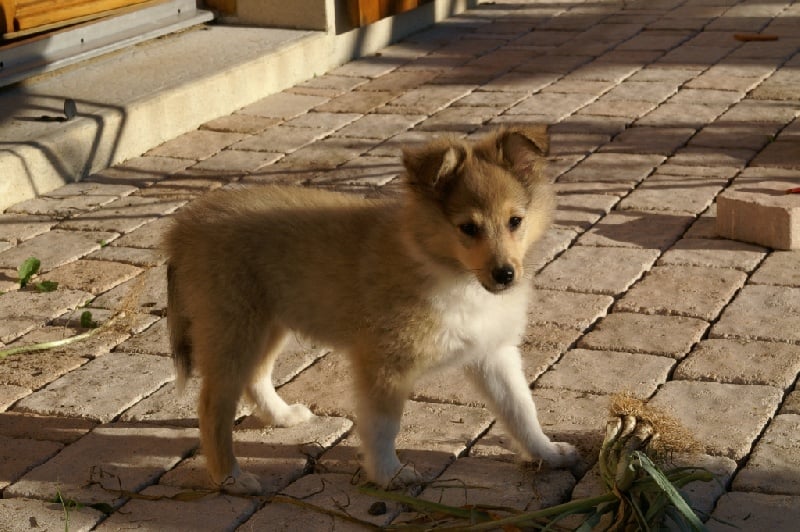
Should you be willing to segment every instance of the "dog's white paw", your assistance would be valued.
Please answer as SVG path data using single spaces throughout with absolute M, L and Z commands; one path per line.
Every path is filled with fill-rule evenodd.
M 260 495 L 264 492 L 260 481 L 256 475 L 246 472 L 239 472 L 236 476 L 229 476 L 220 486 L 222 491 L 234 495 Z
M 422 474 L 417 471 L 414 467 L 408 464 L 403 464 L 391 479 L 386 487 L 391 489 L 402 488 L 408 486 L 421 484 L 425 480 Z
M 549 446 L 548 451 L 542 458 L 545 463 L 552 468 L 571 468 L 577 465 L 581 461 L 581 457 L 577 449 L 571 444 L 564 442 L 551 442 Z
M 302 404 L 297 403 L 287 406 L 287 408 L 272 416 L 271 422 L 274 426 L 281 427 L 291 427 L 310 420 L 316 416 L 309 408 Z

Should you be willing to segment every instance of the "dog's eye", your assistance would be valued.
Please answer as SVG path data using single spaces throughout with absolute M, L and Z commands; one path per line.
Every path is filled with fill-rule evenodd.
M 478 235 L 480 231 L 480 227 L 475 223 L 469 222 L 470 223 L 465 223 L 458 225 L 459 230 L 464 234 L 471 237 L 474 237 Z
M 522 218 L 517 216 L 512 216 L 509 220 L 508 222 L 508 226 L 511 231 L 516 231 L 514 230 L 518 229 L 522 222 Z

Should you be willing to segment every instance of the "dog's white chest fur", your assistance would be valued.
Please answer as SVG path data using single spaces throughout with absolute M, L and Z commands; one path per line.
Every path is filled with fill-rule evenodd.
M 520 286 L 501 294 L 491 294 L 476 283 L 451 287 L 438 293 L 432 300 L 432 304 L 439 317 L 440 328 L 436 333 L 435 342 L 441 357 L 439 361 L 441 365 L 464 364 L 494 353 L 500 347 L 517 345 L 520 341 L 525 329 L 528 290 Z

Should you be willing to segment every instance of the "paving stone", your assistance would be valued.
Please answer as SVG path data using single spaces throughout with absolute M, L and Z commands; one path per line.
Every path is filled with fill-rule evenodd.
M 756 166 L 769 166 L 800 169 L 800 158 L 797 140 L 779 140 L 770 143 L 757 155 L 752 164 Z
M 379 187 L 402 175 L 405 171 L 398 157 L 384 157 L 362 156 L 348 162 L 336 169 L 320 173 L 314 178 L 310 180 L 310 184 L 337 186 L 367 185 Z
M 735 384 L 755 384 L 768 385 L 787 390 L 793 384 L 800 369 L 800 347 L 795 345 L 780 343 L 738 340 L 711 339 L 701 341 L 689 355 L 677 367 L 673 376 L 677 379 L 711 381 Z
M 557 122 L 588 104 L 595 99 L 595 95 L 576 93 L 537 93 L 522 101 L 506 111 L 507 114 L 514 115 L 538 115 L 544 118 L 543 122 L 550 123 Z
M 494 107 L 502 109 L 506 109 L 523 100 L 529 94 L 525 91 L 507 91 L 503 92 L 495 91 L 487 91 L 480 88 L 453 102 L 449 107 Z
M 800 313 L 800 289 L 796 288 L 761 285 L 749 285 L 744 287 L 730 305 L 726 308 L 718 322 L 714 325 L 710 333 L 711 338 L 736 338 L 796 343 L 800 342 L 800 330 L 796 326 Z
M 583 330 L 587 328 L 599 318 L 605 315 L 614 300 L 609 296 L 550 290 L 534 289 L 529 302 L 528 319 L 530 323 L 553 324 Z
M 675 360 L 666 357 L 632 353 L 575 349 L 567 352 L 554 367 L 536 381 L 537 388 L 563 389 L 596 394 L 629 393 L 636 397 L 646 398 L 653 394 L 658 386 L 666 381 Z
M 118 286 L 96 298 L 92 303 L 93 307 L 117 310 L 133 308 L 138 308 L 140 312 L 148 312 L 163 315 L 166 310 L 166 266 L 162 265 L 150 269 L 136 277 Z
M 800 249 L 800 199 L 794 194 L 786 194 L 786 190 L 793 185 L 790 181 L 763 181 L 756 183 L 748 181 L 736 182 L 717 198 L 717 231 L 721 236 L 753 243 L 777 249 Z
M 609 248 L 583 246 L 569 248 L 556 260 L 541 271 L 534 280 L 534 286 L 556 290 L 568 290 L 598 294 L 615 295 L 624 291 L 644 273 L 656 259 L 658 255 L 657 251 L 645 249 Z
M 424 115 L 377 114 L 370 114 L 362 117 L 337 131 L 333 136 L 340 137 L 350 137 L 374 139 L 381 139 L 401 132 L 410 128 L 416 123 L 425 118 Z
M 246 135 L 236 132 L 222 132 L 200 129 L 186 133 L 164 143 L 148 152 L 147 156 L 157 156 L 190 159 L 195 161 L 205 159 L 242 139 Z
M 162 247 L 162 241 L 166 232 L 173 223 L 172 219 L 168 215 L 149 222 L 137 229 L 129 233 L 122 236 L 113 243 L 114 246 L 157 249 Z
M 292 152 L 308 144 L 325 136 L 325 131 L 313 128 L 303 128 L 283 126 L 277 126 L 270 128 L 259 134 L 247 137 L 232 146 L 232 148 L 237 150 L 279 153 L 287 153 Z
M 116 232 L 98 231 L 73 231 L 51 230 L 23 242 L 12 248 L 0 253 L 0 267 L 16 269 L 23 261 L 32 256 L 38 258 L 41 262 L 40 272 L 43 273 L 84 256 L 100 248 L 103 242 L 109 242 L 118 236 Z
M 470 93 L 472 88 L 466 85 L 449 85 L 424 85 L 411 90 L 407 91 L 377 111 L 381 113 L 391 113 L 409 115 L 429 115 L 448 106 L 454 101 Z
M 70 509 L 66 514 L 63 505 L 47 500 L 37 500 L 17 498 L 6 499 L 0 499 L 0 529 L 10 532 L 27 532 L 32 529 L 53 530 L 68 530 L 72 532 L 87 532 L 103 519 L 104 514 L 97 510 L 83 506 Z
M 623 210 L 668 212 L 698 214 L 704 211 L 713 201 L 716 196 L 723 188 L 725 182 L 719 180 L 715 181 L 710 179 L 699 183 L 696 178 L 686 177 L 678 177 L 674 179 L 668 179 L 668 176 L 652 176 L 619 203 L 618 209 Z
M 756 268 L 762 261 L 767 251 L 761 247 L 736 241 L 724 239 L 694 238 L 682 238 L 666 251 L 659 260 L 658 265 L 678 265 L 729 268 L 733 268 L 749 272 Z
M 0 412 L 3 412 L 14 404 L 20 399 L 31 393 L 31 389 L 20 386 L 7 384 L 0 384 Z
M 520 347 L 524 373 L 529 383 L 533 382 L 552 366 L 570 347 L 576 343 L 583 332 L 577 329 L 565 328 L 547 324 L 534 324 L 528 326 L 524 339 Z
M 323 357 L 293 380 L 280 388 L 278 393 L 288 403 L 301 403 L 307 405 L 316 415 L 330 415 L 354 417 L 354 400 L 352 379 L 348 361 L 342 353 L 332 352 Z
M 88 292 L 95 295 L 104 292 L 125 281 L 132 278 L 142 272 L 141 268 L 125 264 L 103 261 L 96 261 L 80 259 L 54 269 L 47 274 L 47 280 L 59 283 L 59 287 Z
M 351 90 L 364 83 L 370 79 L 366 77 L 345 76 L 330 74 L 325 74 L 323 75 L 314 77 L 304 81 L 293 87 L 293 90 L 301 89 L 325 89 L 334 91 L 340 94 Z M 386 53 L 386 48 L 382 53 Z M 343 65 L 345 68 L 347 65 Z
M 131 185 L 138 187 L 147 186 L 173 173 L 184 169 L 192 164 L 194 160 L 171 157 L 143 156 L 130 159 L 118 165 L 111 167 L 88 176 L 87 181 L 99 183 Z
M 564 193 L 557 196 L 558 207 L 555 214 L 554 225 L 580 231 L 588 229 L 602 217 L 607 214 L 618 201 L 617 196 L 602 194 L 580 193 Z M 562 189 L 560 185 L 556 185 L 556 190 Z
M 7 209 L 7 213 L 11 213 L 35 215 L 45 215 L 53 217 L 64 218 L 78 214 L 82 212 L 87 212 L 116 200 L 119 197 L 112 195 L 99 196 L 93 195 L 91 196 L 70 196 L 54 198 L 50 197 L 40 197 L 21 202 L 12 206 Z
M 59 228 L 72 229 L 82 231 L 106 231 L 120 233 L 130 232 L 156 218 L 174 212 L 185 202 L 169 198 L 147 198 L 136 196 L 132 196 L 119 199 L 106 205 L 102 208 L 79 216 L 61 223 Z M 108 243 L 111 239 L 102 241 Z
M 765 432 L 756 445 L 746 465 L 734 479 L 733 488 L 735 490 L 774 494 L 796 495 L 800 493 L 800 447 L 796 435 L 800 429 L 800 415 L 777 415 L 770 423 Z
M 0 433 L 7 437 L 12 438 L 55 442 L 66 444 L 72 443 L 82 437 L 94 427 L 95 423 L 88 420 L 45 416 L 24 415 L 11 412 L 0 413 Z
M 190 200 L 209 191 L 220 187 L 231 181 L 239 178 L 243 172 L 230 168 L 211 170 L 203 170 L 195 166 L 168 177 L 140 191 L 139 197 L 152 200 L 157 198 L 163 201 L 171 200 L 175 201 L 182 200 Z M 278 158 L 278 154 L 267 155 L 267 157 Z
M 314 171 L 331 169 L 358 157 L 372 148 L 378 142 L 374 140 L 334 137 L 330 137 L 320 141 L 315 142 L 288 155 L 281 160 L 280 164 L 266 167 L 251 176 L 243 178 L 243 182 L 248 183 L 250 179 L 258 178 L 259 174 L 270 175 L 279 175 L 280 177 L 296 184 L 299 178 L 294 175 L 301 175 L 305 171 Z M 279 174 L 289 174 L 289 178 L 284 177 Z
M 647 273 L 645 277 L 630 289 L 615 305 L 615 310 L 651 314 L 664 314 L 694 317 L 710 321 L 714 319 L 734 295 L 744 284 L 747 278 L 746 274 L 736 270 L 690 266 L 656 266 Z
M 614 211 L 604 217 L 588 231 L 578 239 L 578 244 L 588 246 L 603 246 L 663 250 L 669 248 L 685 231 L 695 218 L 690 216 L 664 213 L 625 211 Z
M 124 496 L 120 496 L 120 490 L 137 491 L 154 482 L 197 445 L 197 429 L 152 427 L 129 424 L 111 424 L 96 428 L 78 441 L 66 447 L 58 454 L 40 466 L 30 471 L 4 491 L 4 496 L 13 498 L 24 497 L 50 500 L 56 492 L 61 492 L 62 496 L 86 504 L 102 502 L 117 508 L 126 501 Z
M 669 98 L 678 91 L 679 83 L 671 80 L 647 81 L 626 80 L 615 87 L 601 98 L 601 100 L 608 101 L 661 103 Z
M 172 352 L 170 344 L 166 318 L 161 318 L 144 331 L 127 340 L 118 346 L 116 351 L 122 352 L 166 356 L 170 356 Z
M 638 101 L 612 100 L 603 97 L 577 111 L 576 116 L 613 117 L 613 118 L 624 119 L 626 124 L 630 123 L 649 112 L 656 107 L 656 103 L 644 101 Z
M 471 133 L 488 121 L 496 117 L 500 110 L 495 107 L 484 107 L 472 106 L 470 107 L 448 107 L 438 112 L 415 126 L 415 131 L 426 131 L 460 133 Z M 427 136 L 426 141 L 430 140 L 430 136 Z
M 742 530 L 761 530 L 788 531 L 793 530 L 800 516 L 800 497 L 794 496 L 780 496 L 757 493 L 737 492 L 732 492 L 724 495 L 720 500 L 708 523 L 708 527 L 711 532 Z
M 419 497 L 425 500 L 456 507 L 488 506 L 510 508 L 520 511 L 532 511 L 557 505 L 567 500 L 576 481 L 568 471 L 534 471 L 516 464 L 484 458 L 464 457 L 455 461 L 442 475 L 442 479 L 436 485 L 428 487 Z M 393 522 L 396 524 L 411 516 L 406 514 Z
M 247 134 L 249 135 L 259 133 L 270 127 L 279 123 L 282 119 L 259 116 L 241 113 L 234 113 L 230 115 L 223 116 L 205 123 L 200 126 L 200 130 L 206 130 L 222 132 Z
M 609 350 L 658 355 L 681 359 L 688 353 L 694 344 L 700 340 L 708 326 L 707 322 L 694 318 L 678 316 L 649 315 L 619 312 L 615 312 L 608 315 L 599 322 L 596 327 L 578 342 L 579 347 L 588 349 Z
M 13 339 L 58 316 L 69 310 L 82 305 L 92 298 L 90 293 L 74 290 L 64 289 L 45 293 L 22 291 L 16 291 L 3 294 L 0 298 L 0 341 L 9 342 Z
M 750 278 L 749 282 L 755 284 L 764 284 L 797 287 L 800 287 L 800 252 L 796 251 L 773 251 L 759 267 Z
M 271 530 L 287 532 L 294 530 L 303 530 L 349 532 L 363 532 L 365 526 L 343 516 L 339 517 L 323 510 L 310 505 L 301 505 L 291 502 L 282 502 L 274 499 L 241 526 L 243 530 Z
M 90 362 L 54 381 L 45 388 L 26 397 L 16 405 L 15 411 L 48 415 L 60 415 L 80 417 L 106 422 L 111 421 L 123 411 L 152 393 L 172 378 L 171 362 L 165 358 L 145 355 L 134 355 L 123 353 L 109 353 Z
M 345 435 L 352 428 L 352 422 L 344 418 L 326 417 L 318 417 L 308 422 L 288 428 L 263 427 L 255 418 L 248 418 L 234 429 L 234 452 L 242 469 L 258 476 L 267 495 L 271 495 L 281 490 L 302 476 L 309 464 L 309 460 L 313 461 Z M 160 484 L 169 486 L 194 489 L 215 489 L 206 469 L 205 457 L 201 452 L 186 460 L 160 479 Z
M 770 73 L 771 69 L 761 70 L 756 71 L 755 69 L 747 70 L 740 65 L 735 66 L 722 64 L 717 64 L 712 66 L 693 79 L 686 83 L 685 87 L 699 89 L 717 89 L 748 92 L 760 84 Z
M 681 43 L 691 37 L 692 33 L 687 31 L 673 30 L 646 30 L 617 46 L 615 50 L 651 50 L 668 51 Z
M 694 134 L 695 130 L 691 128 L 647 127 L 633 127 L 623 132 L 614 139 L 614 141 L 600 148 L 600 152 L 623 153 L 631 153 L 635 154 L 650 153 L 670 156 L 680 147 L 684 145 L 690 137 Z
M 41 464 L 60 451 L 64 445 L 54 442 L 33 440 L 29 439 L 11 438 L 4 436 L 0 436 L 0 489 L 4 489 L 28 471 Z
M 166 255 L 162 250 L 156 249 L 144 249 L 129 247 L 109 245 L 89 254 L 87 258 L 94 260 L 104 260 L 137 266 L 147 268 L 163 264 L 166 260 Z
M 372 91 L 355 91 L 345 93 L 322 104 L 315 107 L 315 111 L 338 113 L 343 113 L 366 114 L 383 105 L 400 95 L 399 90 L 394 90 Z
M 663 385 L 650 402 L 652 406 L 661 408 L 674 416 L 706 449 L 709 454 L 725 456 L 738 461 L 748 454 L 751 446 L 782 400 L 782 393 L 777 389 L 769 386 L 724 384 L 709 382 L 671 381 Z
M 266 97 L 238 111 L 240 114 L 252 115 L 269 118 L 276 118 L 286 120 L 290 119 L 326 102 L 329 98 L 315 96 L 296 94 L 284 91 Z
M 235 176 L 254 171 L 279 159 L 281 154 L 258 151 L 253 151 L 230 149 L 226 149 L 192 166 L 190 170 L 195 171 L 199 170 L 204 171 L 222 173 Z M 153 194 L 170 194 L 179 182 L 185 189 L 189 184 L 185 179 L 177 182 L 170 183 L 165 180 L 146 190 Z
M 726 107 L 718 104 L 714 105 L 708 104 L 690 104 L 682 103 L 680 104 L 667 102 L 661 105 L 649 113 L 638 121 L 638 125 L 643 125 L 659 127 L 687 127 L 698 129 L 706 125 L 711 123 L 725 111 Z
M 12 385 L 31 390 L 37 389 L 86 363 L 88 359 L 73 352 L 66 352 L 52 353 L 48 351 L 39 351 L 41 352 L 26 353 L 18 355 L 12 355 L 4 359 L 0 367 L 0 383 L 7 385 Z M 24 338 L 18 343 L 26 343 Z
M 186 492 L 177 488 L 157 485 L 146 488 L 140 493 L 147 498 L 130 500 L 95 529 L 99 531 L 122 530 L 133 528 L 150 531 L 173 530 L 233 530 L 256 510 L 257 501 L 251 498 L 230 496 L 222 493 L 215 493 L 193 500 L 181 500 L 180 495 Z M 148 516 L 143 521 L 142 516 Z
M 492 420 L 492 414 L 486 409 L 457 405 L 408 401 L 401 422 L 401 428 L 396 443 L 399 458 L 402 463 L 412 464 L 427 480 L 436 477 L 480 435 L 487 430 Z M 350 479 L 359 472 L 360 466 L 358 458 L 359 437 L 355 434 L 351 434 L 343 441 L 322 456 L 318 463 L 318 472 L 347 473 Z
M 719 119 L 719 123 L 742 123 L 765 124 L 774 124 L 780 127 L 796 118 L 797 114 L 796 107 L 791 101 L 745 99 L 734 105 L 723 114 Z
M 516 92 L 525 91 L 528 95 L 554 82 L 560 78 L 562 74 L 547 72 L 536 73 L 514 72 L 510 72 L 495 78 L 488 82 L 481 85 L 481 89 L 485 91 L 498 91 L 505 92 L 512 91 Z
M 406 92 L 422 85 L 437 76 L 437 71 L 427 71 L 423 70 L 411 71 L 396 70 L 382 75 L 371 80 L 359 86 L 354 92 L 393 91 L 402 91 Z
M 651 155 L 602 153 L 593 153 L 580 164 L 559 178 L 559 183 L 572 182 L 638 182 L 644 180 L 665 158 L 657 154 Z
M 748 150 L 759 150 L 772 140 L 774 133 L 774 128 L 768 125 L 746 124 L 710 124 L 704 128 L 690 140 L 689 146 L 696 146 L 718 148 L 740 148 Z

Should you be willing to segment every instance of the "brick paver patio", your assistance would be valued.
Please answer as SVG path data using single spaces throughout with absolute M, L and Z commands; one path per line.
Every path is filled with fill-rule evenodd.
M 101 325 L 125 306 L 126 317 L 89 339 L 52 350 L 12 356 L 0 362 L 0 530 L 63 530 L 65 514 L 55 495 L 85 504 L 102 502 L 110 516 L 86 505 L 69 511 L 69 530 L 356 530 L 363 526 L 325 512 L 336 512 L 382 526 L 398 516 L 396 505 L 377 517 L 366 511 L 375 500 L 359 492 L 347 368 L 341 355 L 299 339 L 282 359 L 276 375 L 285 398 L 307 402 L 322 417 L 310 424 L 289 429 L 263 428 L 243 408 L 235 435 L 243 467 L 260 475 L 275 499 L 209 494 L 196 501 L 174 495 L 210 486 L 204 472 L 193 405 L 196 382 L 183 397 L 175 393 L 165 326 L 165 267 L 158 243 L 172 213 L 205 192 L 232 183 L 291 183 L 381 196 L 395 193 L 400 172 L 399 147 L 444 134 L 472 136 L 508 122 L 552 123 L 553 161 L 549 168 L 559 193 L 559 212 L 535 259 L 540 269 L 523 354 L 543 424 L 550 436 L 576 443 L 589 463 L 596 461 L 610 395 L 627 390 L 672 412 L 704 444 L 707 453 L 692 460 L 717 472 L 720 482 L 694 487 L 690 498 L 713 530 L 797 530 L 800 514 L 800 251 L 778 251 L 715 237 L 715 197 L 741 180 L 800 182 L 800 2 L 748 0 L 633 0 L 626 2 L 492 2 L 257 103 L 168 142 L 135 159 L 6 210 L 0 222 L 0 349 L 78 335 L 78 319 L 85 306 Z M 464 483 L 457 491 L 430 487 L 421 496 L 457 505 L 493 504 L 529 510 L 591 493 L 597 481 L 592 468 L 580 479 L 567 472 L 526 469 L 515 462 L 506 435 L 456 372 L 420 382 L 404 418 L 400 455 L 424 472 Z M 50 294 L 18 289 L 16 267 L 30 255 L 42 260 L 41 278 L 60 282 Z M 777 41 L 744 41 L 741 33 L 773 34 Z M 300 497 L 306 506 L 290 505 L 285 497 Z

